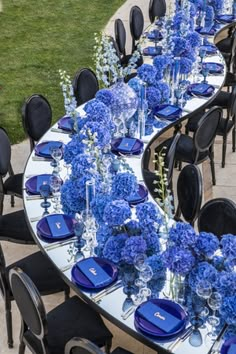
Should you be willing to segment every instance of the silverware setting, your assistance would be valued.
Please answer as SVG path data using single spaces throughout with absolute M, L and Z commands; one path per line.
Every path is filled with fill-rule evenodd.
M 220 354 L 221 344 L 222 346 L 223 338 L 224 334 L 228 327 L 228 326 L 229 325 L 225 324 L 218 335 L 216 340 L 212 346 L 209 352 L 207 353 L 210 354 Z
M 72 262 L 70 263 L 65 266 L 60 268 L 61 273 L 62 272 L 65 272 L 70 269 L 74 266 L 76 262 Z
M 121 316 L 123 320 L 125 320 L 129 318 L 135 311 L 137 307 L 136 305 L 132 306 L 127 310 L 128 311 L 123 312 Z
M 64 246 L 69 244 L 77 240 L 77 237 L 73 237 L 69 239 L 62 241 L 52 243 L 54 244 L 47 245 L 43 248 L 47 251 L 48 251 Z
M 189 326 L 183 334 L 178 338 L 177 339 L 174 343 L 171 344 L 168 348 L 169 351 L 173 351 L 178 345 L 186 340 L 192 333 L 194 329 L 194 326 L 190 325 L 192 326 Z
M 32 200 L 36 200 L 45 199 L 40 195 L 27 195 L 26 198 L 26 200 L 30 201 Z M 53 197 L 51 196 L 50 196 L 46 199 L 50 199 Z
M 63 130 L 59 128 L 51 128 L 51 130 L 50 128 L 51 132 L 56 132 L 66 134 L 70 134 L 70 132 L 65 130 Z
M 53 161 L 49 158 L 46 158 L 38 156 L 32 156 L 32 160 L 35 161 L 41 161 L 50 162 Z
M 37 217 L 32 217 L 30 218 L 30 222 L 36 222 L 42 219 L 43 216 L 35 216 Z
M 99 301 L 105 296 L 109 294 L 122 287 L 122 283 L 123 282 L 119 281 L 109 287 L 103 290 L 95 295 L 91 296 L 91 298 L 94 302 L 98 302 Z

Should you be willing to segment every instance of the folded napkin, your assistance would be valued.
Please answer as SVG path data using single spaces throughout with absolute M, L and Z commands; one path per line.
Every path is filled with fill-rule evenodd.
M 154 56 L 159 55 L 162 53 L 162 47 L 160 46 L 152 47 L 150 46 L 143 49 L 143 54 L 146 55 Z
M 234 16 L 229 14 L 225 14 L 217 16 L 217 20 L 225 22 L 231 22 L 234 18 Z
M 205 49 L 208 54 L 212 54 L 217 52 L 217 48 L 214 46 L 210 44 L 206 45 L 204 45 L 200 46 L 200 49 Z
M 134 202 L 139 200 L 143 198 L 138 194 L 140 193 L 136 192 L 134 193 L 125 199 L 129 202 Z
M 176 330 L 182 325 L 183 321 L 158 306 L 150 301 L 148 301 L 139 307 L 137 311 L 139 315 L 146 319 L 149 322 L 157 327 L 163 331 L 167 333 L 172 333 Z
M 215 31 L 211 24 L 210 26 L 204 27 L 199 30 L 199 33 L 203 34 L 214 35 Z
M 112 279 L 96 261 L 92 258 L 88 258 L 78 263 L 77 262 L 76 266 L 88 279 L 95 287 L 100 286 L 102 286 L 108 284 Z
M 41 146 L 39 151 L 40 153 L 45 155 L 49 155 L 51 156 L 50 148 L 51 149 L 53 147 L 61 148 L 62 147 L 62 143 L 58 141 L 51 141 L 46 143 L 45 143 Z
M 179 110 L 179 108 L 177 107 L 172 106 L 168 106 L 162 109 L 157 112 L 157 115 L 165 117 L 168 117 L 176 114 Z
M 210 87 L 209 85 L 204 83 L 199 83 L 201 84 L 197 84 L 194 88 L 193 86 L 192 91 L 194 94 L 204 94 L 208 93 L 209 87 Z
M 131 152 L 136 142 L 136 139 L 130 138 L 122 138 L 121 142 L 120 143 L 117 148 L 117 150 L 128 152 Z
M 68 117 L 63 117 L 58 123 L 58 127 L 62 129 L 68 130 L 72 130 L 73 126 L 73 122 L 74 123 L 72 118 Z
M 208 68 L 209 70 L 209 72 L 213 72 L 218 73 L 222 71 L 223 69 L 223 65 L 216 63 L 204 63 L 204 66 Z
M 36 192 L 39 192 L 40 191 L 40 187 L 45 184 L 49 184 L 48 185 L 50 184 L 50 179 L 51 175 L 41 175 L 37 176 Z
M 227 352 L 227 354 L 236 354 L 236 344 L 231 344 Z
M 57 214 L 55 215 L 51 215 L 48 217 L 47 218 L 48 225 L 52 236 L 57 237 L 61 237 L 70 235 L 70 230 L 69 230 L 64 218 L 62 214 Z
M 152 30 L 154 31 L 149 32 L 147 36 L 149 38 L 147 39 L 156 40 L 161 40 L 163 37 L 160 31 L 156 30 Z

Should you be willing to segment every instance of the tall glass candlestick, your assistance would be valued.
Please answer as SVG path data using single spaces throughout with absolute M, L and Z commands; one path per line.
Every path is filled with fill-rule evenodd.
M 87 215 L 91 210 L 91 203 L 95 195 L 95 180 L 93 179 L 86 181 L 86 209 Z
M 138 111 L 138 138 L 141 139 L 145 134 L 145 112 L 146 94 L 146 83 L 143 82 L 141 85 L 140 94 L 140 105 Z

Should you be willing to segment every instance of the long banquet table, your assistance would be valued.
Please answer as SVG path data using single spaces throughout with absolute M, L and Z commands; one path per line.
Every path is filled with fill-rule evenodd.
M 113 323 L 138 340 L 156 351 L 160 354 L 165 353 L 172 353 L 167 348 L 177 339 L 175 338 L 166 342 L 161 341 L 137 331 L 134 325 L 134 314 L 124 321 L 121 316 L 122 312 L 122 306 L 126 298 L 125 294 L 122 287 L 102 298 L 100 302 L 94 302 L 92 298 L 93 294 L 89 291 L 82 290 L 71 281 L 71 269 L 75 262 L 83 256 L 76 252 L 76 237 L 63 242 L 56 242 L 50 245 L 37 236 L 36 227 L 39 217 L 42 213 L 41 200 L 36 198 L 29 197 L 24 187 L 24 191 L 23 195 L 25 212 L 30 229 L 35 240 L 41 250 L 55 265 L 63 278 L 74 291 L 81 297 L 92 307 Z M 146 147 L 151 145 L 162 133 L 174 125 L 186 119 L 197 110 L 203 108 L 213 99 L 224 84 L 226 69 L 222 75 L 208 77 L 208 82 L 215 87 L 215 94 L 208 99 L 193 98 L 189 100 L 184 108 L 182 117 L 177 121 L 168 125 L 162 129 L 157 129 L 149 136 L 145 136 L 144 142 Z M 38 160 L 35 156 L 34 152 L 32 152 L 25 167 L 23 187 L 27 179 L 33 176 L 44 173 L 52 173 L 52 168 L 49 161 Z M 192 346 L 188 340 L 179 343 L 173 353 L 180 354 L 207 354 L 209 349 L 204 340 L 207 333 L 207 327 L 199 329 L 203 339 L 201 345 L 196 347 Z M 70 141 L 69 134 L 61 132 L 57 129 L 57 123 L 41 138 L 40 142 L 51 140 L 60 140 L 65 144 Z M 142 155 L 139 159 L 130 157 L 125 159 L 133 169 L 138 181 L 142 181 Z M 206 61 L 223 62 L 223 58 L 218 51 L 217 54 L 206 58 Z M 66 170 L 62 159 L 60 163 L 61 171 L 60 175 L 62 179 L 66 178 Z M 83 114 L 82 106 L 77 109 Z M 149 63 L 149 57 L 144 60 Z M 50 207 L 48 212 L 52 212 L 52 207 Z

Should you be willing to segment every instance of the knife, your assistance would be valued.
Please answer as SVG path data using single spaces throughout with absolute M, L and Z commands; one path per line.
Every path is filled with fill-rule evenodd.
M 50 158 L 46 158 L 38 156 L 32 156 L 32 161 L 43 161 L 50 162 L 53 160 Z
M 221 343 L 222 338 L 225 332 L 228 327 L 228 326 L 229 325 L 225 324 L 219 333 L 214 343 L 210 349 L 208 353 L 209 354 L 213 353 L 218 350 L 219 350 Z
M 43 248 L 47 251 L 49 251 L 57 248 L 60 247 L 64 246 L 73 242 L 77 240 L 77 237 L 74 237 L 70 238 L 70 239 L 58 242 L 54 242 L 53 244 L 47 245 Z
M 119 281 L 117 282 L 111 286 L 103 290 L 97 294 L 93 296 L 91 296 L 91 299 L 96 302 L 100 301 L 103 297 L 122 287 L 122 285 L 121 281 Z
M 176 347 L 177 346 L 182 342 L 184 342 L 192 333 L 194 329 L 194 326 L 192 325 L 190 326 L 186 329 L 186 330 L 175 342 L 171 344 L 168 348 L 169 351 L 173 351 Z
M 56 132 L 65 134 L 69 134 L 72 132 L 64 130 L 63 130 L 59 128 L 51 128 L 51 132 Z

